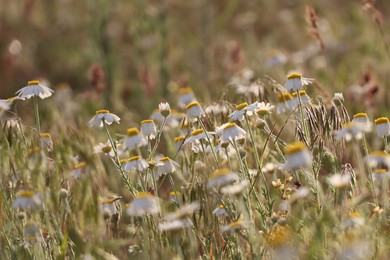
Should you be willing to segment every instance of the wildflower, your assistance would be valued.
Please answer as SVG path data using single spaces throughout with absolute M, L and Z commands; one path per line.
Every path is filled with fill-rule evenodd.
M 222 104 L 215 103 L 210 105 L 209 105 L 205 108 L 205 112 L 208 114 L 214 114 L 212 115 L 216 116 L 220 114 L 226 114 L 228 112 L 228 108 L 224 105 Z
M 231 118 L 234 121 L 241 121 L 244 119 L 244 115 L 246 114 L 249 115 L 249 116 L 253 114 L 252 110 L 253 111 L 257 108 L 258 104 L 257 100 L 255 103 L 248 105 L 249 104 L 245 102 L 236 106 L 236 110 L 227 117 Z
M 267 56 L 265 60 L 265 66 L 269 68 L 285 64 L 287 61 L 287 57 L 282 52 L 278 50 L 273 49 L 269 51 L 268 51 L 266 56 Z
M 178 230 L 186 228 L 191 227 L 193 226 L 193 222 L 188 218 L 185 218 L 181 219 L 175 219 L 171 221 L 166 221 L 159 224 L 159 230 L 162 231 L 169 231 Z
M 129 128 L 127 131 L 127 137 L 124 139 L 123 144 L 125 149 L 128 149 L 133 150 L 139 147 L 143 146 L 147 144 L 146 140 L 142 136 L 137 128 Z
M 161 114 L 159 110 L 155 109 L 150 116 L 150 120 L 151 119 L 155 122 L 160 125 L 163 123 L 165 117 Z M 168 118 L 170 117 L 169 115 Z
M 194 212 L 200 209 L 200 203 L 196 201 L 197 202 L 192 202 L 192 203 L 181 206 L 179 210 L 171 214 L 167 215 L 163 220 L 170 221 L 177 219 L 181 219 L 191 217 Z
M 43 201 L 40 194 L 30 189 L 25 189 L 27 190 L 22 190 L 18 192 L 17 191 L 16 197 L 13 203 L 13 208 L 15 209 L 30 210 L 39 210 L 43 208 Z
M 97 112 L 96 110 L 96 114 L 89 122 L 89 127 L 103 127 L 105 122 L 107 125 L 111 125 L 114 122 L 119 124 L 120 118 L 116 115 L 109 112 L 109 110 L 98 110 Z
M 49 150 L 53 150 L 53 141 L 52 141 L 50 133 L 40 133 L 41 143 L 42 146 L 48 148 Z
M 305 198 L 306 197 L 310 194 L 310 189 L 306 187 L 302 186 L 298 188 L 292 195 L 290 200 L 293 201 L 294 201 Z
M 160 213 L 160 209 L 158 201 L 157 202 L 158 199 L 154 197 L 151 193 L 147 192 L 140 192 L 136 194 L 134 199 L 131 203 L 127 208 L 126 211 L 129 216 L 138 216 L 155 215 Z
M 229 216 L 229 215 L 224 205 L 219 205 L 218 207 L 214 209 L 212 213 L 214 214 L 212 215 L 219 216 Z
M 336 140 L 341 140 L 343 139 L 348 142 L 352 140 L 359 140 L 363 138 L 363 127 L 361 124 L 354 122 L 347 122 L 349 123 L 345 123 L 340 130 L 338 130 L 334 131 L 334 133 Z
M 176 191 L 171 191 L 169 194 L 169 201 L 171 202 L 180 203 L 180 199 L 181 193 L 178 191 L 174 192 Z
M 166 102 L 164 103 L 161 102 L 159 105 L 159 111 L 161 115 L 165 118 L 167 118 L 171 113 L 171 111 L 169 103 Z
M 340 241 L 341 247 L 339 251 L 338 253 L 337 251 L 336 259 L 368 259 L 372 258 L 373 254 L 373 246 L 369 243 L 367 239 L 363 239 L 359 237 L 358 233 L 353 231 L 347 231 L 342 234 Z
M 184 108 L 189 104 L 196 101 L 195 97 L 191 88 L 187 87 L 183 88 L 181 88 L 179 89 L 178 104 L 180 108 Z
M 236 87 L 236 93 L 239 94 L 244 94 L 247 98 L 251 98 L 253 96 L 257 97 L 262 93 L 264 92 L 264 87 L 257 82 L 253 82 L 249 84 L 238 84 Z
M 244 180 L 240 182 L 232 185 L 225 186 L 221 188 L 221 193 L 227 195 L 239 194 L 242 193 L 249 184 L 249 182 L 248 180 Z
M 333 99 L 332 97 L 333 102 L 341 103 L 344 102 L 344 98 L 342 93 L 335 93 Z
M 95 154 L 103 153 L 112 157 L 115 155 L 111 145 L 111 142 L 109 140 L 105 143 L 100 143 L 93 148 Z
M 242 221 L 240 220 L 236 220 L 238 221 L 233 222 L 228 225 L 221 227 L 221 233 L 230 232 L 230 235 L 233 235 L 234 232 L 242 230 L 242 229 L 246 228 L 246 224 Z
M 336 188 L 343 188 L 350 184 L 351 176 L 352 175 L 346 174 L 335 174 L 330 177 L 328 177 L 328 180 L 331 185 Z
M 141 172 L 145 170 L 149 167 L 148 163 L 140 156 L 135 156 L 130 158 L 129 158 L 123 167 L 126 172 L 134 170 L 140 171 Z
M 189 119 L 193 121 L 197 120 L 197 118 L 201 118 L 200 117 L 205 115 L 205 113 L 202 108 L 199 104 L 198 102 L 192 102 L 186 106 L 186 114 Z
M 305 106 L 311 103 L 311 99 L 307 94 L 305 90 L 301 90 L 300 92 L 299 90 L 299 95 L 298 97 L 298 92 L 295 92 L 291 95 L 293 95 L 293 102 L 292 100 L 293 108 L 294 108 L 300 105 L 300 100 L 302 104 L 302 106 Z
M 183 145 L 184 147 L 184 144 L 186 137 L 184 136 L 179 136 L 174 139 L 176 148 L 178 151 Z
M 235 124 L 237 123 L 227 123 L 218 128 L 216 132 L 221 134 L 220 141 L 222 143 L 226 143 L 230 141 L 232 141 L 232 142 L 240 138 L 245 138 L 246 136 L 246 132 L 240 127 Z
M 370 167 L 382 167 L 389 168 L 390 166 L 390 155 L 383 151 L 376 151 L 372 152 L 364 158 L 369 166 Z
M 371 123 L 366 113 L 358 113 L 353 116 L 352 122 L 360 124 L 360 126 L 364 132 L 367 132 L 371 131 L 372 124 Z
M 0 102 L 0 116 L 4 110 L 5 111 L 6 111 L 10 109 L 10 102 L 6 100 L 1 99 Z
M 278 97 L 278 101 L 276 109 L 278 114 L 286 112 L 292 110 L 292 109 L 294 106 L 294 101 L 292 95 L 288 92 L 284 92 Z
M 389 179 L 390 178 L 390 174 L 389 170 L 383 169 L 376 169 L 373 173 L 372 171 L 372 176 L 374 181 L 377 180 Z
M 312 83 L 313 79 L 302 77 L 302 75 L 298 73 L 293 73 L 287 76 L 287 81 L 284 86 L 287 91 L 293 90 L 294 91 L 299 91 L 304 89 L 304 85 L 305 86 Z
M 343 229 L 357 228 L 363 226 L 365 222 L 365 220 L 361 215 L 360 213 L 356 212 L 351 212 L 347 217 L 343 219 L 341 225 Z
M 141 123 L 141 133 L 142 133 L 144 137 L 146 137 L 150 139 L 155 139 L 156 135 L 157 135 L 157 131 L 156 126 L 153 120 L 143 120 Z
M 23 234 L 24 238 L 28 241 L 34 240 L 38 240 L 42 238 L 41 232 L 39 227 L 34 223 L 32 222 L 30 222 L 25 225 L 24 226 Z
M 157 164 L 158 169 L 157 176 L 158 178 L 163 175 L 170 173 L 172 173 L 176 171 L 176 167 L 179 167 L 179 164 L 168 157 L 162 157 Z
M 211 177 L 211 181 L 210 179 L 207 184 L 207 188 L 215 188 L 217 189 L 223 186 L 225 186 L 239 180 L 239 177 L 237 173 L 232 172 L 228 169 L 226 168 L 222 168 L 224 169 L 221 169 L 214 171 Z
M 285 154 L 286 160 L 287 161 L 283 166 L 283 168 L 289 170 L 294 170 L 303 167 L 311 165 L 312 161 L 312 157 L 305 145 L 301 142 L 295 142 L 295 143 L 288 145 L 286 149 L 285 150 L 286 156 Z
M 107 215 L 110 217 L 116 214 L 120 214 L 119 209 L 119 207 L 117 203 L 118 201 L 121 197 L 114 197 L 116 198 L 108 199 L 102 199 L 101 201 L 100 208 L 101 212 L 105 215 Z
M 378 137 L 386 137 L 390 135 L 390 126 L 389 119 L 386 117 L 380 117 L 375 120 L 376 130 L 376 134 L 377 132 Z
M 268 115 L 272 113 L 272 111 L 275 107 L 276 106 L 269 104 L 271 103 L 259 102 L 257 108 L 255 111 L 257 115 L 262 117 Z
M 188 143 L 192 143 L 192 142 L 201 140 L 206 138 L 207 137 L 206 134 L 203 129 L 197 129 L 192 132 L 190 137 L 184 141 L 184 145 Z M 211 138 L 210 134 L 214 134 L 214 132 L 208 132 L 208 133 Z
M 44 99 L 50 97 L 54 91 L 51 89 L 45 86 L 41 85 L 39 81 L 38 80 L 34 80 L 28 82 L 27 86 L 24 87 L 16 92 L 16 93 L 19 97 L 29 99 L 34 96 L 38 96 L 39 98 Z
M 275 169 L 275 165 L 273 163 L 269 162 L 265 164 L 262 168 L 263 169 L 261 169 L 264 174 L 271 174 L 273 173 Z
M 87 166 L 88 165 L 84 162 L 81 162 L 74 164 L 73 171 L 72 169 L 71 175 L 75 178 L 77 179 L 81 177 L 86 170 Z

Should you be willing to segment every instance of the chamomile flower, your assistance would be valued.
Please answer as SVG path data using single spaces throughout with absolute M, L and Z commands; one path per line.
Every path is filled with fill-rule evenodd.
M 237 220 L 237 221 L 231 223 L 227 225 L 221 227 L 221 231 L 222 233 L 229 232 L 232 236 L 234 233 L 246 228 L 246 224 L 241 220 Z
M 288 91 L 292 90 L 294 91 L 298 91 L 303 90 L 305 86 L 311 84 L 313 80 L 313 79 L 302 77 L 302 75 L 298 73 L 292 73 L 287 76 L 287 81 L 284 86 L 284 88 Z
M 383 169 L 377 169 L 372 172 L 372 177 L 375 182 L 377 180 L 380 181 L 384 179 L 388 179 L 390 178 L 390 174 L 389 170 Z
M 53 150 L 53 141 L 52 141 L 50 133 L 40 133 L 41 145 L 43 147 L 47 148 L 49 150 Z
M 275 106 L 270 104 L 271 103 L 260 102 L 257 107 L 255 111 L 255 113 L 259 116 L 263 117 L 272 113 L 272 110 L 274 110 Z
M 246 138 L 246 131 L 240 127 L 235 123 L 227 123 L 225 124 L 224 124 L 216 130 L 218 134 L 219 133 L 221 135 L 220 140 L 221 143 L 227 143 L 230 141 L 234 142 L 235 140 L 243 138 Z
M 38 240 L 42 239 L 42 235 L 40 229 L 35 223 L 31 222 L 30 222 L 26 224 L 25 224 L 23 232 L 23 237 L 24 235 L 25 240 L 30 241 L 34 240 Z
M 95 112 L 97 113 L 96 114 L 89 122 L 89 127 L 103 127 L 105 122 L 108 125 L 110 125 L 115 122 L 115 123 L 120 123 L 120 118 L 116 115 L 109 112 L 109 110 L 99 110 Z
M 265 62 L 265 66 L 269 68 L 270 68 L 285 64 L 287 62 L 287 58 L 285 54 L 278 50 L 273 49 L 268 51 L 266 57 Z
M 178 104 L 180 108 L 184 108 L 189 104 L 196 101 L 196 99 L 191 88 L 187 87 L 183 88 L 181 88 L 177 91 L 179 92 L 178 100 Z
M 372 131 L 371 130 L 372 124 L 369 119 L 366 113 L 358 113 L 354 115 L 352 121 L 350 122 L 358 123 L 363 131 L 366 132 Z
M 228 116 L 231 120 L 236 121 L 241 121 L 244 119 L 244 115 L 246 114 L 250 116 L 251 114 L 252 116 L 254 110 L 257 108 L 258 104 L 257 100 L 255 103 L 248 105 L 249 104 L 245 102 L 236 106 L 236 110 L 233 112 Z
M 18 192 L 17 191 L 16 197 L 13 203 L 13 208 L 15 209 L 30 210 L 41 210 L 43 207 L 43 202 L 41 194 L 30 189 L 25 189 L 27 190 L 22 190 Z
M 10 105 L 11 105 L 9 101 L 7 100 L 5 100 L 1 99 L 0 102 L 0 115 L 5 111 L 9 110 L 10 109 Z
M 365 161 L 366 161 L 369 167 L 374 168 L 389 168 L 390 166 L 390 155 L 383 151 L 374 151 L 365 157 Z
M 301 167 L 305 167 L 311 165 L 312 161 L 312 156 L 306 147 L 302 142 L 296 142 L 287 146 L 285 150 L 285 154 L 286 162 L 282 167 L 283 169 L 290 170 L 295 170 Z
M 93 149 L 95 154 L 103 153 L 112 157 L 115 155 L 110 142 L 109 140 L 105 143 L 100 143 L 97 145 L 95 145 Z
M 334 131 L 334 135 L 337 141 L 338 140 L 344 140 L 347 142 L 351 141 L 352 140 L 359 140 L 363 138 L 363 126 L 360 124 L 356 122 L 347 122 L 349 123 L 345 123 L 340 130 L 338 130 Z
M 176 191 L 171 191 L 169 194 L 169 201 L 172 202 L 180 204 L 181 200 L 181 193 L 178 191 L 174 192 Z
M 72 176 L 76 179 L 80 178 L 86 171 L 87 173 L 87 164 L 84 162 L 79 162 L 74 164 L 73 169 L 71 173 Z
M 188 118 L 192 121 L 196 121 L 199 118 L 205 115 L 205 113 L 202 108 L 199 104 L 198 102 L 192 102 L 186 106 L 186 114 Z
M 207 138 L 206 134 L 203 129 L 197 129 L 192 132 L 190 137 L 185 140 L 183 144 L 192 143 L 200 140 L 205 139 Z M 211 139 L 211 134 L 216 134 L 213 132 L 207 132 L 208 135 Z
M 353 212 L 343 219 L 341 225 L 343 229 L 347 229 L 356 228 L 360 227 L 364 225 L 365 221 L 364 217 L 362 217 L 360 213 L 356 212 Z
M 175 219 L 171 221 L 165 221 L 159 224 L 159 230 L 162 231 L 169 231 L 178 230 L 186 228 L 191 227 L 193 226 L 193 222 L 188 218 L 184 218 L 180 219 Z
M 156 164 L 158 168 L 157 174 L 157 178 L 161 177 L 161 176 L 166 174 L 175 172 L 176 171 L 176 167 L 179 167 L 179 164 L 168 157 L 165 157 L 161 158 L 157 164 Z
M 218 207 L 214 209 L 212 213 L 214 214 L 212 215 L 219 216 L 225 216 L 225 217 L 229 216 L 229 215 L 224 205 L 219 205 Z
M 292 95 L 288 92 L 284 92 L 280 94 L 278 98 L 278 102 L 276 106 L 276 109 L 278 114 L 290 111 L 294 108 L 294 101 Z
M 182 148 L 183 148 L 186 137 L 187 136 L 179 136 L 174 139 L 176 148 L 178 150 Z
M 135 197 L 131 203 L 127 208 L 126 211 L 129 216 L 138 216 L 155 215 L 160 213 L 160 207 L 158 201 L 158 199 L 154 197 L 151 193 L 147 192 L 140 192 L 135 195 Z
M 149 166 L 146 160 L 142 159 L 142 157 L 140 156 L 136 156 L 129 158 L 123 167 L 126 172 L 136 170 L 141 172 L 147 169 Z
M 150 120 L 151 119 L 155 122 L 160 125 L 162 124 L 164 120 L 164 116 L 162 115 L 158 109 L 155 109 L 150 116 Z
M 242 193 L 249 184 L 249 182 L 250 181 L 246 180 L 241 181 L 241 182 L 230 185 L 225 186 L 221 188 L 221 193 L 227 195 L 234 195 Z
M 386 117 L 380 117 L 375 120 L 376 130 L 376 134 L 377 132 L 378 137 L 386 137 L 390 135 L 390 123 L 388 118 Z
M 199 210 L 200 208 L 200 203 L 196 201 L 191 203 L 190 204 L 182 205 L 179 210 L 164 217 L 164 220 L 169 221 L 171 221 L 177 219 L 181 219 L 191 217 L 194 213 L 194 212 Z
M 151 139 L 155 139 L 156 135 L 157 135 L 157 131 L 156 126 L 153 120 L 143 120 L 141 123 L 141 127 L 140 127 L 142 135 L 147 138 Z
M 100 205 L 100 211 L 105 215 L 111 216 L 115 214 L 120 214 L 117 204 L 118 200 L 122 197 L 114 197 L 116 198 L 106 199 L 102 199 Z
M 208 114 L 210 114 L 216 116 L 222 114 L 227 114 L 228 112 L 228 108 L 223 104 L 216 103 L 209 105 L 205 108 L 205 112 Z
M 226 168 L 222 168 L 224 169 L 219 169 L 213 172 L 213 173 L 210 179 L 207 184 L 207 188 L 214 188 L 219 189 L 219 188 L 233 183 L 239 180 L 239 178 L 238 174 L 233 172 Z
M 338 188 L 343 188 L 349 185 L 350 184 L 351 176 L 350 174 L 335 174 L 329 177 L 328 176 L 328 181 L 333 187 Z
M 127 137 L 124 139 L 123 144 L 125 149 L 133 150 L 139 147 L 143 146 L 147 144 L 147 142 L 141 134 L 137 128 L 129 128 L 127 131 Z
M 333 102 L 337 104 L 336 105 L 344 102 L 344 100 L 343 93 L 335 93 L 332 99 Z
M 42 99 L 44 99 L 50 97 L 54 91 L 51 89 L 45 86 L 41 85 L 39 81 L 37 80 L 32 80 L 34 81 L 29 81 L 26 86 L 16 92 L 16 93 L 19 97 L 29 99 L 32 97 L 36 96 Z
M 311 99 L 307 94 L 305 90 L 301 90 L 300 92 L 299 90 L 299 95 L 298 97 L 298 92 L 295 92 L 291 95 L 293 95 L 293 99 L 292 104 L 293 102 L 293 108 L 298 107 L 301 100 L 302 105 L 305 106 L 311 103 Z
M 161 102 L 159 105 L 159 111 L 162 116 L 166 118 L 167 117 L 171 114 L 171 111 L 169 103 L 165 102 L 166 103 Z

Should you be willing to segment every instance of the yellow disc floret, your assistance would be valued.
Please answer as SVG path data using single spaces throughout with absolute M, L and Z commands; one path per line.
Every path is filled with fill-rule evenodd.
M 131 128 L 127 129 L 127 135 L 130 136 L 134 136 L 139 134 L 139 130 L 136 128 Z
M 296 73 L 291 73 L 293 74 L 289 74 L 287 77 L 287 79 L 290 79 L 288 80 L 297 78 L 301 79 L 302 78 L 302 74 Z
M 96 111 L 96 115 L 99 114 L 104 114 L 109 113 L 109 110 L 105 110 L 104 109 Z
M 379 117 L 381 118 L 377 118 L 375 121 L 376 126 L 377 125 L 381 124 L 385 124 L 389 123 L 389 119 L 386 117 Z
M 39 85 L 40 84 L 39 80 L 31 80 L 33 81 L 28 81 L 27 85 L 29 86 L 34 85 Z
M 303 142 L 298 141 L 298 142 L 293 143 L 287 146 L 285 150 L 285 153 L 288 154 L 292 154 L 303 150 L 307 148 L 306 147 Z
M 236 110 L 241 110 L 248 106 L 248 104 L 249 103 L 246 102 L 242 103 L 236 106 Z

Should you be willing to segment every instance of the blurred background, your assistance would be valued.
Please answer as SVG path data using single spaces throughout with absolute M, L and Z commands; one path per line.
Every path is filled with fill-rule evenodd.
M 131 1 L 107 0 L 27 0 L 13 1 L 1 0 L 0 5 L 0 98 L 10 97 L 29 80 L 39 79 L 54 89 L 70 88 L 74 93 L 93 100 L 102 100 L 108 108 L 134 108 L 148 115 L 160 100 L 173 100 L 179 87 L 191 86 L 200 101 L 218 100 L 231 79 L 250 68 L 258 79 L 267 75 L 283 84 L 287 73 L 300 70 L 305 76 L 316 78 L 323 88 L 331 93 L 335 91 L 348 92 L 349 87 L 358 85 L 367 88 L 362 93 L 364 99 L 369 95 L 375 96 L 369 105 L 389 103 L 387 95 L 377 95 L 384 92 L 389 82 L 389 72 L 390 59 L 388 47 L 388 19 L 386 15 L 390 10 L 390 4 L 387 0 L 377 1 L 335 0 L 317 1 L 283 0 L 279 1 L 233 0 L 214 1 L 204 0 L 185 1 L 177 0 L 135 0 Z M 369 87 L 363 85 L 369 83 Z

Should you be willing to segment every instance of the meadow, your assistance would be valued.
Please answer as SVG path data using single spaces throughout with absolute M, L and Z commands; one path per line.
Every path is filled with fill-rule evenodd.
M 384 1 L 261 1 L 154 0 L 146 1 L 95 0 L 79 1 L 72 0 L 46 1 L 0 1 L 0 124 L 0 259 L 373 259 L 388 259 L 390 255 L 390 217 L 389 210 L 390 148 L 389 95 L 386 90 L 390 80 L 389 5 Z

